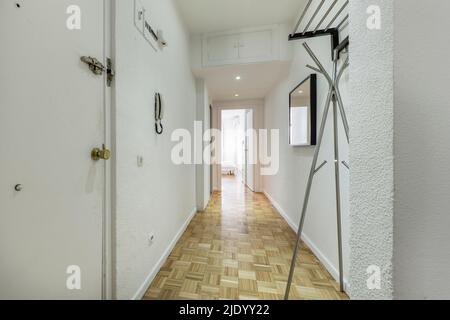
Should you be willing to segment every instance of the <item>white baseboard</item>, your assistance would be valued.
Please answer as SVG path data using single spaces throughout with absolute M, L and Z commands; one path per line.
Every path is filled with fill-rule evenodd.
M 194 217 L 197 213 L 197 209 L 193 209 L 189 216 L 183 225 L 173 239 L 166 250 L 164 252 L 162 256 L 158 261 L 156 265 L 151 271 L 144 281 L 135 294 L 132 298 L 132 300 L 141 300 L 144 296 L 149 287 L 164 264 L 166 262 L 172 251 Z
M 273 206 L 278 212 L 285 220 L 288 224 L 294 231 L 296 234 L 298 230 L 298 224 L 294 223 L 279 204 L 278 202 L 274 200 L 272 196 L 270 195 L 265 191 L 263 191 L 264 194 L 269 200 L 272 204 Z
M 303 242 L 309 247 L 314 254 L 324 266 L 335 280 L 339 282 L 339 271 L 323 253 L 319 249 L 309 237 L 303 232 L 302 237 Z M 269 199 L 273 206 L 285 220 L 288 224 L 294 231 L 297 235 L 298 229 L 298 223 L 293 222 L 291 218 L 287 214 L 278 202 L 274 200 L 272 196 L 265 191 L 263 191 L 264 195 Z M 344 287 L 346 291 L 348 287 L 348 280 L 344 278 Z

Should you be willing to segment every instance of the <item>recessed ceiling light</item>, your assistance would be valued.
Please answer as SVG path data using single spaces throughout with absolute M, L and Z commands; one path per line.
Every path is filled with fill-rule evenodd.
M 303 91 L 301 90 L 300 89 L 298 93 L 300 94 L 303 94 Z
M 239 97 L 239 94 L 235 94 L 235 97 Z
M 235 79 L 237 80 L 241 80 L 241 76 L 236 76 Z

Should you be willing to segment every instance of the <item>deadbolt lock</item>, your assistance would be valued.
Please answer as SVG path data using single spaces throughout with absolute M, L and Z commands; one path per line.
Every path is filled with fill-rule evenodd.
M 102 149 L 96 148 L 92 150 L 91 155 L 92 160 L 96 161 L 103 160 L 109 160 L 111 157 L 111 151 L 105 148 L 105 146 L 104 145 Z

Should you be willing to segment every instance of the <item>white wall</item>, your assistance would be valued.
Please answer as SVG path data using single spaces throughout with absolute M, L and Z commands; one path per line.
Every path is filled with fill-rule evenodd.
M 350 2 L 350 31 L 351 45 L 350 50 L 349 121 L 351 126 L 350 157 L 351 173 L 350 177 L 351 221 L 351 245 L 350 295 L 352 299 L 392 299 L 393 204 L 393 85 L 393 0 L 359 0 Z M 366 10 L 371 5 L 380 5 L 383 25 L 381 30 L 369 30 L 366 24 L 368 17 Z M 367 268 L 373 265 L 382 269 L 381 290 L 370 290 L 367 286 Z
M 199 78 L 196 82 L 196 92 L 197 96 L 196 105 L 197 103 L 196 112 L 196 120 L 202 122 L 202 130 L 201 134 L 197 139 L 201 139 L 201 141 L 197 141 L 197 144 L 202 147 L 197 150 L 198 154 L 197 155 L 198 159 L 201 159 L 202 163 L 196 165 L 196 191 L 197 209 L 200 211 L 204 210 L 207 206 L 210 198 L 211 189 L 210 176 L 210 154 L 206 160 L 203 152 L 208 142 L 204 142 L 205 133 L 210 127 L 210 102 L 208 90 L 204 81 Z
M 139 298 L 145 291 L 168 251 L 173 240 L 196 210 L 195 193 L 195 166 L 174 166 L 171 160 L 171 150 L 174 145 L 170 140 L 172 131 L 178 128 L 186 128 L 192 131 L 196 112 L 196 93 L 195 82 L 190 69 L 188 36 L 183 26 L 172 1 L 142 0 L 145 6 L 154 13 L 152 23 L 158 28 L 162 29 L 169 46 L 162 51 L 156 53 L 134 27 L 134 8 L 133 1 L 116 1 L 116 59 L 117 65 L 116 89 L 117 175 L 116 179 L 117 193 L 115 235 L 115 262 L 116 294 L 119 299 Z M 156 135 L 154 127 L 154 91 L 161 91 L 165 106 L 164 121 L 165 133 L 160 136 Z M 144 156 L 144 167 L 137 168 L 137 155 Z M 155 232 L 156 238 L 153 245 L 149 245 L 148 237 L 151 232 Z
M 450 180 L 448 140 L 450 133 L 448 122 L 450 115 L 448 104 L 450 95 L 445 87 L 450 81 L 447 62 L 441 58 L 450 48 L 449 42 L 435 36 L 447 27 L 446 12 L 450 11 L 450 4 L 441 0 L 432 6 L 419 0 L 375 1 L 351 1 L 350 11 L 351 27 L 351 42 L 350 87 L 351 97 L 350 120 L 352 124 L 350 158 L 352 167 L 351 176 L 351 265 L 350 294 L 352 299 L 450 299 L 448 284 L 450 276 L 449 236 Z M 381 8 L 382 30 L 369 30 L 366 26 L 367 16 L 366 11 L 369 5 L 377 5 Z M 370 265 L 380 266 L 382 273 L 380 290 L 369 290 L 366 284 L 369 276 L 366 271 Z M 430 60 L 435 64 L 430 69 Z
M 283 214 L 293 228 L 297 230 L 308 177 L 314 153 L 314 147 L 289 147 L 289 92 L 312 73 L 306 68 L 306 64 L 314 65 L 301 44 L 306 41 L 298 40 L 290 43 L 294 50 L 293 60 L 289 74 L 266 98 L 265 109 L 265 129 L 280 129 L 280 169 L 277 175 L 264 177 L 264 190 L 277 209 Z M 325 160 L 329 163 L 316 175 L 313 186 L 304 231 L 305 240 L 318 257 L 333 275 L 338 279 L 338 269 L 337 223 L 335 199 L 333 132 L 332 112 L 330 112 L 319 160 L 319 164 Z M 349 266 L 349 227 L 348 214 L 349 210 L 348 201 L 348 171 L 342 166 L 341 183 L 342 199 L 344 256 L 345 278 L 347 278 Z M 306 40 L 331 75 L 331 50 L 329 37 L 322 37 Z M 319 73 L 318 77 L 318 126 L 320 123 L 328 90 L 328 83 Z M 348 146 L 342 124 L 340 124 L 340 135 L 341 159 L 348 162 Z M 345 75 L 341 81 L 341 87 L 344 103 L 348 107 L 346 87 L 349 78 Z
M 398 299 L 450 299 L 450 231 L 450 150 L 449 146 L 450 130 L 450 92 L 448 88 L 450 81 L 450 66 L 448 60 L 444 58 L 450 50 L 450 41 L 438 35 L 449 27 L 448 16 L 450 9 L 450 1 L 433 1 L 433 3 L 416 0 L 396 0 L 395 5 L 395 58 L 394 62 L 395 82 L 395 134 L 394 138 L 395 176 L 394 259 L 394 297 Z

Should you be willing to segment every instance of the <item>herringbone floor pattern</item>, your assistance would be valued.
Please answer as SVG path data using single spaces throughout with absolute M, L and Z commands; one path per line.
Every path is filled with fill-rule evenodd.
M 295 234 L 285 221 L 273 207 L 264 195 L 252 193 L 234 178 L 224 178 L 224 189 L 222 193 L 215 193 L 207 209 L 197 214 L 176 246 L 145 295 L 146 300 L 162 300 L 213 300 L 220 299 L 243 300 L 283 300 L 295 241 Z M 298 260 L 291 293 L 291 299 L 313 300 L 334 300 L 349 299 L 346 295 L 339 292 L 338 285 L 308 248 L 303 245 Z

